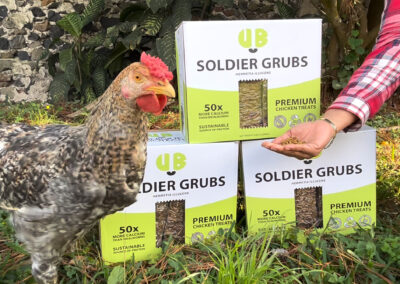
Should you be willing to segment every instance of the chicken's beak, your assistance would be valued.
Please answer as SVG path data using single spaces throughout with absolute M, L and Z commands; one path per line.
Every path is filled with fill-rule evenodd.
M 168 97 L 174 98 L 175 96 L 175 91 L 172 85 L 167 81 L 163 82 L 160 82 L 156 85 L 148 88 L 145 90 L 152 91 L 156 94 L 154 95 L 164 95 Z

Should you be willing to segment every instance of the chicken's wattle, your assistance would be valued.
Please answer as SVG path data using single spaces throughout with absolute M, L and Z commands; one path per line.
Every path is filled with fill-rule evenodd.
M 161 113 L 167 102 L 167 98 L 165 95 L 161 95 L 149 94 L 150 95 L 145 95 L 140 97 L 135 100 L 137 104 L 143 111 L 152 113 L 156 115 L 158 115 Z

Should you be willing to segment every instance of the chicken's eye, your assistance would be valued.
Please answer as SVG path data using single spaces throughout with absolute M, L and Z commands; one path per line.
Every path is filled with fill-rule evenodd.
M 133 74 L 133 80 L 138 83 L 142 82 L 143 80 L 143 79 L 141 75 L 136 73 L 137 74 Z

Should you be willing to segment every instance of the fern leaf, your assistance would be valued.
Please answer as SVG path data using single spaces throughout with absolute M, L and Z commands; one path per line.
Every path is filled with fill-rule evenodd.
M 114 26 L 107 28 L 106 36 L 104 41 L 103 46 L 108 47 L 109 47 L 114 44 L 117 39 L 119 35 L 119 30 L 118 26 Z
M 285 3 L 280 1 L 277 1 L 276 3 L 278 11 L 278 13 L 283 19 L 287 19 L 294 18 L 296 14 L 296 11 L 292 7 Z
M 128 49 L 123 43 L 119 42 L 116 45 L 104 67 L 106 69 L 110 69 L 110 65 L 112 65 L 114 61 L 116 61 L 121 62 L 119 61 L 124 53 L 128 50 L 129 50 L 129 46 Z M 113 69 L 113 71 L 109 70 L 112 75 L 114 71 Z M 118 65 L 119 67 L 119 64 L 115 64 Z
M 82 98 L 81 99 L 85 104 L 89 103 L 95 99 L 96 97 L 96 95 L 92 87 L 93 86 L 88 86 L 84 89 L 84 93 Z
M 120 21 L 122 22 L 126 21 L 133 22 L 141 22 L 146 11 L 147 10 L 149 9 L 146 4 L 142 3 L 138 2 L 140 3 L 135 3 L 130 5 L 124 9 L 122 11 L 120 15 Z
M 126 48 L 129 49 L 134 50 L 140 41 L 142 37 L 141 31 L 138 29 L 136 29 L 127 36 L 121 41 Z
M 167 7 L 170 1 L 166 0 L 146 0 L 146 3 L 150 9 L 151 9 L 153 13 L 157 13 L 159 9 Z
M 49 87 L 49 93 L 52 100 L 53 101 L 58 102 L 56 101 L 61 101 L 67 98 L 68 93 L 70 89 L 70 86 L 67 81 L 64 73 L 58 73 L 54 78 Z
M 105 4 L 104 0 L 91 0 L 87 6 L 85 8 L 82 14 L 82 22 L 83 26 L 84 26 L 93 21 L 96 17 L 100 15 L 100 14 L 103 10 L 105 8 Z
M 83 25 L 81 17 L 77 13 L 73 12 L 66 15 L 60 20 L 56 23 L 58 26 L 75 37 L 79 37 L 80 36 L 82 31 Z
M 62 50 L 59 52 L 59 54 L 60 69 L 65 72 L 67 64 L 72 61 L 73 61 L 73 52 L 72 48 L 69 48 Z
M 175 47 L 175 35 L 173 30 L 171 28 L 171 32 L 167 33 L 162 37 L 156 39 L 156 46 L 158 55 L 164 62 L 169 68 L 172 72 L 176 69 Z
M 155 36 L 160 30 L 162 25 L 163 17 L 164 19 L 163 15 L 159 14 L 154 14 L 148 13 L 147 17 L 145 17 L 145 18 L 141 24 L 141 26 L 145 34 L 151 36 Z
M 136 29 L 136 25 L 137 26 L 135 22 L 123 22 L 118 25 L 119 31 L 123 33 L 127 33 L 131 32 Z
M 175 1 L 172 6 L 172 14 L 171 14 L 163 21 L 162 26 L 160 33 L 160 36 L 163 36 L 168 33 L 171 32 L 171 26 L 173 31 L 174 32 L 181 22 L 191 20 L 192 16 L 191 11 L 192 5 L 191 1 L 181 0 L 175 0 Z
M 82 71 L 85 76 L 90 77 L 91 75 L 91 63 L 94 56 L 94 51 L 91 49 L 86 53 L 80 61 L 80 66 Z
M 112 51 L 107 49 L 99 49 L 95 51 L 94 54 L 93 58 L 91 62 L 91 68 L 94 69 L 100 66 L 103 68 L 110 57 L 110 56 L 112 53 Z
M 104 42 L 106 38 L 106 36 L 104 32 L 100 32 L 89 38 L 87 40 L 85 44 L 85 47 L 90 48 L 95 48 L 99 46 L 103 45 Z
M 104 68 L 102 67 L 97 67 L 93 72 L 92 77 L 94 90 L 97 96 L 101 95 L 104 91 L 106 86 L 106 73 Z
M 76 67 L 76 63 L 75 61 L 71 61 L 66 64 L 65 71 L 64 76 L 65 74 L 65 78 L 70 85 L 72 85 L 77 78 Z

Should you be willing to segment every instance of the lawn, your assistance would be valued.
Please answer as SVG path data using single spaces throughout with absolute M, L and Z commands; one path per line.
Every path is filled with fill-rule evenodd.
M 284 231 L 278 229 L 272 234 L 248 235 L 246 229 L 242 188 L 239 184 L 238 219 L 235 227 L 227 232 L 220 231 L 215 237 L 203 243 L 176 246 L 170 242 L 164 243 L 163 253 L 158 260 L 138 262 L 133 259 L 125 263 L 108 265 L 102 261 L 99 243 L 98 227 L 93 228 L 84 238 L 75 243 L 63 258 L 59 271 L 60 283 L 251 283 L 400 283 L 400 110 L 388 105 L 369 123 L 377 129 L 377 183 L 378 221 L 374 229 L 357 229 L 356 233 L 345 236 L 338 233 L 328 234 L 311 229 L 305 230 L 294 228 Z M 12 228 L 8 224 L 6 212 L 0 210 L 0 283 L 34 283 L 30 270 L 29 256 L 15 239 Z M 72 104 L 57 106 L 31 103 L 23 105 L 0 105 L 0 121 L 9 123 L 22 122 L 37 125 L 52 123 L 62 123 L 79 124 L 83 119 L 71 119 L 66 116 L 80 106 Z M 150 124 L 152 129 L 179 128 L 176 106 L 170 105 L 163 117 L 150 117 Z

